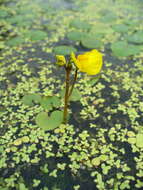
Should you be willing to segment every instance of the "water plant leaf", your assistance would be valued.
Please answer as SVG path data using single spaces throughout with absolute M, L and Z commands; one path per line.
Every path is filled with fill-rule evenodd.
M 53 107 L 59 107 L 61 105 L 61 101 L 57 96 L 53 96 L 52 99 L 52 103 Z
M 91 35 L 87 36 L 81 40 L 81 42 L 82 46 L 91 49 L 89 48 L 93 49 L 96 48 L 100 48 L 102 46 L 102 42 L 96 38 L 96 35 L 95 37 Z
M 30 106 L 33 106 L 34 105 L 33 102 L 40 103 L 41 101 L 41 96 L 38 94 L 30 94 L 23 96 L 22 100 L 23 104 Z
M 76 101 L 80 100 L 82 96 L 81 95 L 80 91 L 76 88 L 74 88 L 72 93 L 69 99 L 71 100 L 69 101 Z M 65 89 L 63 89 L 62 91 L 61 89 L 60 95 L 63 99 L 65 94 Z
M 7 19 L 8 22 L 12 24 L 18 24 L 24 21 L 25 19 L 26 18 L 22 16 L 24 15 L 15 15 Z
M 92 86 L 96 84 L 100 78 L 100 75 L 95 76 L 94 78 L 90 78 L 89 81 L 86 82 Z
M 96 39 L 101 39 L 102 36 L 103 37 L 105 34 L 111 34 L 115 31 L 110 27 L 109 28 L 108 24 L 102 23 L 96 23 L 94 27 L 93 25 L 90 31 L 91 35 L 93 33 L 96 37 L 97 33 L 99 35 L 100 34 L 100 36 L 98 36 L 101 38 L 99 38 Z
M 116 42 L 111 45 L 111 49 L 113 53 L 115 56 L 124 57 L 137 54 L 141 51 L 141 48 L 137 46 L 128 44 L 126 41 L 118 41 Z
M 135 33 L 126 37 L 126 39 L 130 42 L 136 43 L 139 44 L 143 43 L 143 31 L 139 31 Z
M 81 98 L 82 97 L 80 91 L 76 88 L 74 88 L 72 93 L 70 97 L 70 101 L 79 101 Z
M 107 14 L 106 15 L 101 17 L 100 20 L 101 21 L 106 23 L 109 22 L 113 22 L 113 21 L 117 20 L 118 16 L 117 18 L 117 15 L 111 12 Z
M 49 96 L 45 97 L 47 96 L 43 97 L 40 103 L 42 107 L 46 110 L 48 110 L 52 109 L 52 105 L 51 96 Z
M 99 166 L 101 161 L 100 157 L 95 157 L 97 158 L 93 158 L 92 161 L 91 161 L 94 166 Z
M 82 32 L 76 31 L 72 31 L 67 34 L 67 38 L 74 41 L 81 41 L 86 35 L 87 34 Z
M 118 25 L 113 25 L 112 27 L 114 31 L 118 32 L 123 33 L 127 32 L 129 30 L 129 26 L 128 26 L 124 24 L 116 24 Z
M 18 146 L 22 144 L 22 142 L 21 138 L 19 138 L 17 139 L 12 143 L 16 146 Z
M 63 46 L 58 46 L 53 49 L 54 53 L 58 55 L 58 54 L 61 55 L 70 55 L 72 51 L 73 52 L 75 53 L 77 51 L 76 48 L 72 47 L 74 46 L 69 46 L 61 45 Z
M 8 16 L 10 14 L 5 10 L 0 10 L 0 18 L 4 18 Z
M 91 28 L 91 25 L 86 21 L 82 21 L 78 19 L 76 19 L 72 20 L 72 22 L 70 24 L 70 26 L 78 29 L 87 30 Z
M 27 38 L 33 41 L 36 41 L 45 39 L 47 37 L 47 33 L 41 30 L 30 30 L 32 31 L 28 31 L 28 32 L 24 34 L 25 38 Z
M 49 110 L 53 108 L 54 107 L 59 107 L 61 103 L 60 99 L 56 96 L 46 96 L 42 98 L 40 102 L 41 106 L 46 110 Z
M 19 190 L 28 190 L 25 185 L 24 183 L 19 183 Z
M 140 148 L 143 148 L 143 134 L 137 134 L 136 139 L 136 146 Z
M 6 43 L 7 45 L 12 46 L 17 46 L 22 44 L 25 40 L 24 41 L 23 37 L 15 37 L 11 39 L 9 39 Z
M 53 111 L 49 117 L 46 112 L 42 112 L 37 115 L 36 118 L 36 124 L 41 128 L 44 130 L 52 130 L 59 126 L 62 122 L 63 118 L 63 113 L 60 111 L 54 111 L 54 113 Z

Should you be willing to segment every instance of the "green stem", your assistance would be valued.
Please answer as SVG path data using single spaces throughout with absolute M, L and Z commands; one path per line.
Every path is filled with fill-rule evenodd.
M 63 119 L 63 123 L 66 124 L 67 122 L 67 118 L 68 110 L 67 112 L 68 106 L 68 102 L 69 98 L 68 94 L 69 94 L 70 78 L 70 71 L 72 70 L 68 69 L 68 68 L 69 67 L 65 68 L 66 72 L 66 85 L 65 89 L 66 87 L 65 93 L 64 102 L 64 106 Z
M 68 99 L 71 95 L 73 90 L 77 77 L 77 73 L 78 69 L 76 67 L 76 69 L 73 81 L 71 88 L 68 95 Z

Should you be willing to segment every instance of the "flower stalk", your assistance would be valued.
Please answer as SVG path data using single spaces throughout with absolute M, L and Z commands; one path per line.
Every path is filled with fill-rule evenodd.
M 65 65 L 66 76 L 66 80 L 65 78 L 66 82 L 65 91 L 64 102 L 64 106 L 63 119 L 63 123 L 66 124 L 67 122 L 68 110 L 69 96 L 70 81 L 70 77 L 71 67 L 66 66 L 68 67 L 66 67 Z
M 72 52 L 70 56 L 69 60 L 66 60 L 65 56 L 61 55 L 56 55 L 57 62 L 55 63 L 60 66 L 64 66 L 66 74 L 65 81 L 65 89 L 64 104 L 63 119 L 63 123 L 66 124 L 67 122 L 68 113 L 68 109 L 69 99 L 73 91 L 77 78 L 78 70 L 81 72 L 83 72 L 89 75 L 97 75 L 101 70 L 103 62 L 102 59 L 102 54 L 98 51 L 95 49 L 92 50 L 83 54 L 79 55 L 76 57 L 74 53 Z M 70 84 L 70 74 L 72 69 L 72 65 L 74 65 L 75 71 L 75 72 L 72 84 Z
M 78 69 L 76 68 L 74 77 L 72 85 L 69 92 L 68 97 L 70 97 L 74 88 L 75 83 L 77 79 L 77 77 Z

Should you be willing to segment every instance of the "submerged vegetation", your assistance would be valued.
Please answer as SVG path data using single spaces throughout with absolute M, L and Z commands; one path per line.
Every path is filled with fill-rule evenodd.
M 0 61 L 0 169 L 0 190 L 97 190 L 141 190 L 143 186 L 143 85 L 143 66 L 142 62 L 143 56 L 143 34 L 142 11 L 143 5 L 141 1 L 137 0 L 133 1 L 129 0 L 125 1 L 121 0 L 86 1 L 78 0 L 62 1 L 50 0 L 44 1 L 40 0 L 32 1 L 27 0 L 11 1 L 0 1 L 1 6 L 0 15 L 0 25 L 1 29 L 0 48 L 1 52 Z M 77 55 L 82 54 L 93 49 L 97 49 L 103 54 L 104 58 L 103 70 L 97 76 L 90 76 L 79 72 L 75 87 L 70 99 L 69 119 L 68 124 L 61 124 L 61 116 L 64 105 L 64 93 L 65 89 L 64 78 L 64 73 L 62 67 L 57 68 L 55 55 L 63 55 L 67 58 L 72 52 Z M 75 76 L 72 70 L 70 75 Z

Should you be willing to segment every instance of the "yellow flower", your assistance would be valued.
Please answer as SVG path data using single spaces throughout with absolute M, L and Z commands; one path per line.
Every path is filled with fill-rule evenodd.
M 62 55 L 56 55 L 56 61 L 57 59 L 56 64 L 60 66 L 64 66 L 66 64 L 66 60 L 64 56 Z
M 99 73 L 102 67 L 103 62 L 102 58 L 102 54 L 98 51 L 95 49 L 93 50 L 77 56 L 77 58 L 76 58 L 74 53 L 71 54 L 71 59 L 75 64 L 80 71 L 83 72 L 87 73 L 89 75 L 95 75 Z

